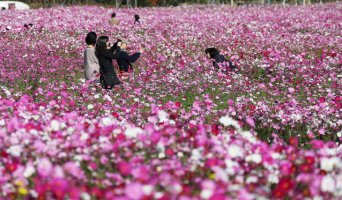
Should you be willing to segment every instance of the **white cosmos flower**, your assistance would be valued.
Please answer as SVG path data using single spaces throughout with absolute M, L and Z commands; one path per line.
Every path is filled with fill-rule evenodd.
M 253 176 L 249 176 L 246 180 L 247 185 L 248 184 L 251 183 L 256 183 L 258 181 L 257 177 Z
M 20 145 L 14 145 L 10 147 L 7 151 L 7 152 L 13 156 L 18 157 L 19 157 L 22 151 L 22 146 Z
M 104 97 L 106 100 L 111 102 L 112 100 L 112 98 L 110 96 L 106 95 Z
M 342 196 L 342 173 L 341 173 L 335 177 L 336 181 L 336 185 L 335 194 L 337 196 Z
M 257 138 L 249 131 L 240 131 L 240 133 L 243 137 L 244 138 L 250 142 L 252 143 L 256 143 L 257 142 Z
M 208 199 L 212 196 L 213 192 L 213 191 L 209 189 L 205 189 L 201 191 L 200 196 L 202 199 Z
M 51 129 L 52 131 L 56 131 L 60 130 L 61 126 L 59 122 L 56 120 L 52 120 L 50 126 L 51 124 Z
M 82 194 L 81 192 L 81 196 L 82 200 L 91 200 L 91 196 L 87 193 L 83 192 Z
M 324 192 L 334 192 L 335 188 L 335 181 L 330 175 L 326 175 L 328 176 L 323 177 L 321 184 L 321 190 Z
M 113 124 L 114 120 L 114 119 L 110 117 L 106 117 L 102 119 L 101 122 L 103 125 L 108 126 Z
M 158 158 L 161 159 L 166 157 L 165 153 L 164 152 L 161 152 L 158 154 Z
M 159 117 L 159 122 L 164 122 L 168 121 L 169 116 L 168 113 L 167 113 L 164 111 L 163 110 L 159 110 L 157 113 L 158 119 Z
M 140 128 L 136 127 L 133 128 L 129 128 L 125 130 L 125 135 L 130 138 L 135 138 L 144 131 Z
M 228 116 L 224 116 L 220 118 L 219 121 L 219 122 L 225 126 L 234 126 L 236 129 L 240 129 L 240 127 L 237 121 L 232 118 Z
M 191 160 L 198 161 L 202 158 L 202 156 L 199 150 L 198 149 L 194 149 L 193 151 L 192 149 Z
M 28 178 L 28 177 L 32 176 L 35 172 L 35 168 L 31 165 L 30 165 L 26 167 L 24 173 L 23 172 L 24 177 Z
M 82 133 L 80 139 L 80 140 L 84 141 L 88 139 L 89 137 L 89 135 L 85 133 Z
M 86 107 L 90 110 L 94 108 L 94 105 L 92 104 L 90 104 Z
M 342 131 L 339 131 L 337 134 L 337 135 L 339 138 L 342 137 Z
M 339 158 L 335 157 L 331 158 L 322 158 L 320 162 L 321 169 L 322 169 L 328 172 L 333 170 L 335 166 L 338 166 L 340 164 L 341 160 Z
M 144 185 L 142 188 L 144 194 L 148 196 L 152 194 L 153 190 L 153 186 L 151 185 Z
M 228 175 L 226 171 L 219 167 L 214 167 L 213 170 L 215 173 L 216 180 L 222 181 L 227 183 L 229 180 L 229 179 Z
M 1 86 L 1 90 L 2 88 L 7 96 L 11 96 L 11 92 L 6 88 L 7 87 Z
M 252 155 L 248 155 L 245 160 L 248 162 L 253 162 L 258 164 L 261 163 L 262 159 L 261 155 L 259 154 L 250 154 Z
M 268 182 L 273 183 L 278 183 L 279 181 L 279 179 L 277 175 L 275 174 L 270 174 L 268 177 Z
M 242 148 L 240 146 L 233 144 L 230 146 L 229 146 L 228 150 L 228 154 L 233 158 L 239 157 L 243 157 L 244 153 Z

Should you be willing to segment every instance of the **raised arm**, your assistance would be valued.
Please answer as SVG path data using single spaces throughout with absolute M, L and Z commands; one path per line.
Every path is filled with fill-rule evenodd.
M 141 53 L 138 52 L 130 56 L 126 53 L 128 52 L 122 52 L 122 58 L 128 62 L 134 63 L 132 62 L 134 62 L 140 57 Z
M 113 53 L 115 52 L 118 46 L 117 47 L 117 42 L 115 43 L 114 44 L 109 50 L 110 51 Z

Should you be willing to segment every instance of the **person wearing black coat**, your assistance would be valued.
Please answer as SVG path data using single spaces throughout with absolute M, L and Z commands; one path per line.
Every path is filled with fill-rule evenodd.
M 134 20 L 135 18 L 134 24 L 137 23 L 141 24 L 140 23 L 140 16 L 138 15 L 134 15 Z
M 215 48 L 207 48 L 205 51 L 205 52 L 210 59 L 214 59 L 213 66 L 214 64 L 215 69 L 220 69 L 219 63 L 226 63 L 226 69 L 222 69 L 220 70 L 227 71 L 231 71 L 236 69 L 237 67 L 233 65 L 231 61 L 227 60 L 224 56 L 220 54 L 218 50 Z
M 140 52 L 135 53 L 132 55 L 128 55 L 128 53 L 126 51 L 127 45 L 127 41 L 125 40 L 120 40 L 121 44 L 117 49 L 116 53 L 118 66 L 119 66 L 120 71 L 128 72 L 133 71 L 133 67 L 131 63 L 133 63 L 138 60 L 143 50 L 141 48 Z
M 101 74 L 100 78 L 101 84 L 104 89 L 111 89 L 116 85 L 121 84 L 121 82 L 118 78 L 117 75 L 114 70 L 113 62 L 112 60 L 117 58 L 115 52 L 117 48 L 117 43 L 116 43 L 111 47 L 110 48 L 109 38 L 106 36 L 102 36 L 100 37 L 99 37 L 96 44 L 95 53 L 98 58 L 100 67 L 100 74 Z

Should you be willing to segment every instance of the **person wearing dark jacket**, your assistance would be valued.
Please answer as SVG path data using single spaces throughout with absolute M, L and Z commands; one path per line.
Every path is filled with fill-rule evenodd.
M 228 60 L 226 60 L 226 58 L 222 55 L 219 52 L 216 48 L 207 48 L 205 51 L 205 52 L 210 59 L 214 59 L 213 66 L 214 64 L 215 69 L 220 69 L 220 65 L 226 66 L 226 69 L 222 69 L 221 67 L 221 70 L 226 71 L 231 71 L 237 68 L 237 67 L 232 64 L 233 63 Z M 220 63 L 222 64 L 219 64 Z
M 115 43 L 111 48 L 110 45 L 108 36 L 102 36 L 100 37 L 99 37 L 96 44 L 95 53 L 98 58 L 100 67 L 100 78 L 101 84 L 104 89 L 111 89 L 116 85 L 121 84 L 121 82 L 118 78 L 116 73 L 115 73 L 112 60 L 116 59 L 116 55 L 115 51 L 117 48 L 117 43 Z
M 135 18 L 134 24 L 137 23 L 141 24 L 140 23 L 140 16 L 138 15 L 134 15 L 134 20 Z
M 126 51 L 128 42 L 126 40 L 122 39 L 121 41 L 120 39 L 120 46 L 118 46 L 116 53 L 118 66 L 119 66 L 120 71 L 129 72 L 133 71 L 133 67 L 131 63 L 134 63 L 140 56 L 143 51 L 143 49 L 140 49 L 140 52 L 138 52 L 132 55 L 128 55 L 128 54 Z

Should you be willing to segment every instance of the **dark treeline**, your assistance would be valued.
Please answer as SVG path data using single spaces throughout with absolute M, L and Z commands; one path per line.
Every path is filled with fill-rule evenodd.
M 109 5 L 119 7 L 134 7 L 157 6 L 175 6 L 186 3 L 193 4 L 193 3 L 200 4 L 228 4 L 233 5 L 256 4 L 297 4 L 299 5 L 315 3 L 335 2 L 339 0 L 22 0 L 22 1 L 34 6 L 42 6 L 47 7 L 55 5 L 77 5 L 96 4 Z

